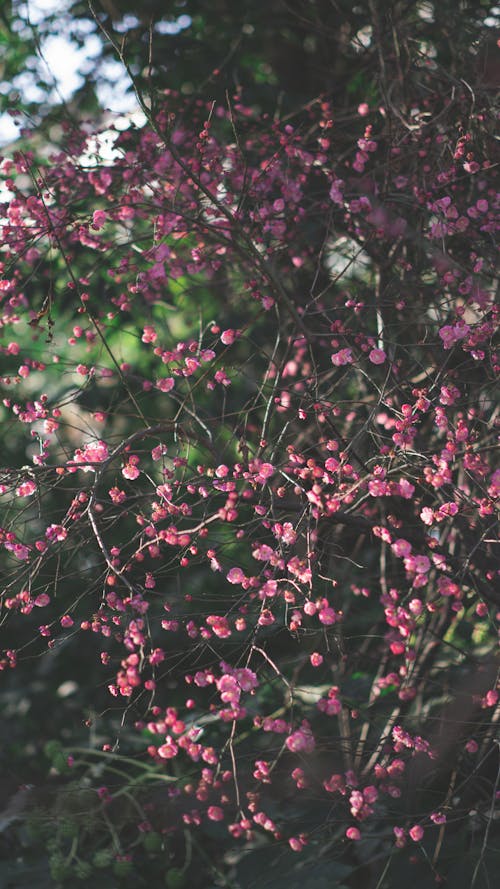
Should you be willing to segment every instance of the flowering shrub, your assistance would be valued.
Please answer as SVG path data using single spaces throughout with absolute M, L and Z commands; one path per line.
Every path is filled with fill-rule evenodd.
M 0 163 L 6 197 L 1 214 L 2 419 L 5 435 L 2 472 L 2 668 L 5 676 L 59 658 L 64 650 L 97 662 L 100 671 L 80 710 L 93 712 L 87 746 L 67 724 L 45 752 L 107 838 L 62 856 L 63 839 L 54 848 L 50 866 L 57 882 L 112 866 L 123 880 L 143 854 L 168 849 L 180 880 L 190 868 L 191 845 L 214 844 L 222 868 L 226 849 L 245 850 L 275 848 L 273 855 L 326 856 L 333 850 L 340 880 L 363 864 L 357 852 L 369 838 L 373 855 L 416 855 L 440 873 L 440 850 L 467 822 L 468 813 L 494 811 L 496 789 L 485 794 L 473 780 L 482 763 L 493 758 L 499 696 L 493 659 L 500 613 L 498 566 L 493 556 L 500 478 L 494 459 L 497 421 L 493 392 L 499 365 L 493 292 L 498 199 L 492 184 L 493 150 L 485 108 L 462 87 L 456 102 L 469 104 L 465 129 L 430 74 L 424 116 L 416 100 L 410 126 L 382 108 L 359 107 L 350 147 L 328 100 L 320 100 L 284 124 L 264 119 L 237 98 L 228 105 L 189 103 L 169 92 L 141 126 L 113 129 L 113 158 L 101 156 L 99 135 L 66 123 L 64 145 L 42 158 L 28 143 Z M 57 804 L 44 810 L 57 823 Z

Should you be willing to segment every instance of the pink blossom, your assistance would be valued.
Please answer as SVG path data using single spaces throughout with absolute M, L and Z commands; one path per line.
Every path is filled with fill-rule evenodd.
M 346 837 L 351 840 L 354 841 L 359 841 L 361 838 L 361 834 L 360 830 L 356 827 L 349 827 L 346 831 Z
M 424 836 L 424 832 L 423 828 L 419 825 L 414 825 L 409 831 L 409 835 L 411 839 L 415 842 L 420 842 Z
M 433 823 L 441 825 L 442 824 L 446 823 L 447 819 L 446 815 L 444 813 L 440 812 L 435 812 L 430 815 L 430 819 Z
M 237 567 L 231 568 L 226 576 L 228 581 L 232 584 L 240 584 L 247 579 L 245 575 L 241 568 Z
M 338 621 L 338 615 L 332 607 L 328 605 L 321 607 L 318 613 L 318 616 L 321 623 L 325 625 L 332 625 Z
M 100 440 L 95 442 L 91 442 L 85 446 L 83 450 L 77 449 L 72 460 L 73 463 L 91 464 L 105 461 L 109 455 L 108 447 L 106 443 Z M 92 466 L 83 465 L 81 469 L 85 472 L 91 472 L 95 471 Z
M 155 328 L 150 325 L 145 325 L 143 331 L 142 337 L 141 338 L 142 342 L 147 343 L 152 343 L 156 342 L 157 338 L 157 334 Z
M 175 381 L 172 377 L 168 377 L 159 380 L 156 385 L 157 388 L 164 393 L 168 393 L 173 389 L 175 385 Z
M 483 708 L 494 707 L 498 703 L 499 695 L 498 691 L 495 689 L 489 689 L 486 693 L 481 702 Z
M 248 668 L 237 668 L 234 673 L 239 685 L 242 690 L 247 692 L 255 689 L 258 685 L 257 674 Z
M 281 523 L 275 523 L 272 528 L 273 533 L 278 540 L 280 540 L 286 544 L 291 544 L 295 543 L 297 536 L 292 524 L 290 522 L 286 522 L 282 525 Z
M 92 222 L 92 228 L 96 230 L 100 229 L 104 226 L 106 219 L 106 213 L 102 210 L 97 210 L 93 213 Z
M 415 491 L 415 486 L 408 481 L 407 479 L 401 478 L 398 484 L 398 490 L 400 495 L 405 499 L 412 499 Z
M 36 490 L 36 482 L 28 480 L 20 484 L 16 491 L 16 495 L 20 497 L 26 497 L 32 495 Z
M 391 489 L 388 482 L 387 482 L 382 479 L 371 480 L 368 484 L 368 489 L 371 496 L 375 497 L 386 496 L 391 493 Z
M 343 180 L 337 178 L 332 184 L 330 189 L 329 196 L 332 201 L 339 206 L 343 206 L 344 200 L 343 193 L 343 189 L 345 184 Z
M 271 463 L 265 462 L 258 465 L 258 470 L 255 476 L 255 480 L 260 483 L 264 484 L 275 472 L 274 466 Z
M 369 357 L 370 362 L 376 365 L 379 365 L 384 363 L 387 357 L 385 351 L 379 348 L 375 348 L 370 351 L 368 358 Z
M 367 785 L 363 790 L 363 796 L 366 802 L 370 804 L 374 803 L 378 797 L 378 791 L 376 787 L 372 785 Z
M 342 709 L 342 704 L 337 695 L 339 691 L 338 687 L 334 687 L 330 689 L 327 698 L 321 698 L 317 704 L 318 709 L 327 716 L 334 716 L 339 714 Z
M 223 820 L 224 816 L 223 810 L 218 806 L 210 806 L 207 810 L 207 817 L 211 820 L 216 822 Z
M 427 574 L 431 566 L 430 560 L 425 556 L 409 556 L 404 560 L 405 564 L 406 571 L 414 571 L 418 574 Z
M 167 736 L 164 744 L 158 748 L 158 754 L 161 758 L 165 759 L 169 759 L 173 758 L 177 755 L 178 751 L 178 746 L 176 742 L 169 736 Z
M 337 471 L 341 465 L 338 460 L 330 456 L 325 462 L 325 469 L 329 472 L 333 473 Z
M 237 334 L 235 330 L 231 329 L 227 329 L 222 332 L 220 337 L 223 344 L 227 346 L 231 345 L 235 341 Z
M 439 335 L 443 342 L 443 348 L 447 350 L 451 349 L 454 345 L 466 336 L 467 336 L 470 331 L 470 327 L 464 321 L 460 321 L 453 325 L 446 325 L 439 329 Z
M 40 607 L 44 607 L 50 604 L 50 598 L 46 593 L 42 593 L 35 598 L 34 602 L 35 606 Z
M 123 466 L 122 470 L 122 474 L 126 479 L 133 480 L 137 479 L 140 475 L 140 471 L 135 463 L 129 461 Z
M 440 390 L 440 395 L 439 400 L 442 405 L 452 405 L 461 396 L 460 390 L 456 386 L 452 385 L 442 386 Z
M 411 544 L 407 541 L 403 539 L 398 539 L 390 546 L 395 555 L 399 557 L 404 557 L 408 556 L 411 552 Z
M 406 834 L 404 829 L 399 827 L 394 827 L 393 832 L 395 836 L 395 845 L 399 848 L 403 848 L 406 844 Z
M 225 674 L 217 681 L 217 687 L 223 702 L 235 704 L 239 702 L 241 694 L 241 690 L 235 677 Z
M 152 449 L 151 454 L 153 460 L 156 461 L 160 460 L 162 457 L 168 453 L 168 449 L 166 445 L 161 444 Z
M 50 541 L 64 541 L 68 535 L 67 531 L 62 525 L 52 524 L 46 530 L 45 534 L 46 538 Z
M 293 752 L 300 752 L 309 753 L 313 751 L 315 747 L 315 741 L 310 728 L 306 723 L 303 723 L 300 729 L 292 733 L 286 738 L 285 743 L 288 749 Z
M 252 551 L 252 555 L 256 560 L 263 561 L 268 561 L 274 556 L 274 551 L 271 547 L 266 544 L 262 544 Z
M 433 524 L 434 520 L 434 514 L 433 510 L 429 507 L 423 507 L 420 513 L 420 517 L 422 521 L 425 524 L 429 526 Z
M 343 777 L 339 774 L 332 774 L 329 779 L 323 781 L 323 786 L 326 791 L 330 793 L 341 792 L 339 793 L 345 794 L 345 782 Z
M 269 771 L 270 767 L 268 762 L 263 760 L 257 760 L 255 763 L 255 769 L 253 775 L 256 779 L 265 783 L 270 783 Z
M 216 353 L 211 349 L 205 349 L 200 352 L 200 358 L 202 362 L 207 362 L 211 361 L 216 357 Z M 188 360 L 189 359 L 186 359 L 186 364 Z
M 344 349 L 332 354 L 331 359 L 332 363 L 336 366 L 341 366 L 353 363 L 352 350 L 348 348 L 344 348 Z
M 228 638 L 231 634 L 231 630 L 227 618 L 223 616 L 213 615 L 209 615 L 206 619 L 206 623 L 211 628 L 213 633 L 219 638 Z

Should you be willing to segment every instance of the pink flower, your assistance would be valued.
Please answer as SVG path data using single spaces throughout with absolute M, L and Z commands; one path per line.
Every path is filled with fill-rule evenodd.
M 415 486 L 408 481 L 407 479 L 401 478 L 398 485 L 399 490 L 399 494 L 405 499 L 412 499 L 413 495 L 415 491 Z
M 237 668 L 234 674 L 242 691 L 250 691 L 257 687 L 259 683 L 256 674 L 248 668 Z
M 338 774 L 332 774 L 329 779 L 323 781 L 323 786 L 326 791 L 330 793 L 341 792 L 339 793 L 345 794 L 345 783 L 342 775 Z
M 370 786 L 365 787 L 363 791 L 363 796 L 366 802 L 370 804 L 374 803 L 378 797 L 378 791 L 376 787 L 372 785 L 368 785 Z
M 346 830 L 346 837 L 351 840 L 354 841 L 358 841 L 361 839 L 361 835 L 360 830 L 356 827 L 351 827 Z
M 329 194 L 330 199 L 335 203 L 340 206 L 342 206 L 344 201 L 343 194 L 344 181 L 337 178 L 332 184 Z
M 92 228 L 96 230 L 100 230 L 104 226 L 106 219 L 106 213 L 102 210 L 98 210 L 93 213 L 92 224 Z
M 34 481 L 29 480 L 22 483 L 16 490 L 16 495 L 20 497 L 25 497 L 29 496 L 34 493 L 36 489 L 36 485 Z
M 138 457 L 132 458 L 122 467 L 122 474 L 126 479 L 133 480 L 138 478 L 140 474 L 140 470 L 138 469 L 136 464 L 138 461 Z
M 499 697 L 499 693 L 494 689 L 490 689 L 485 695 L 481 702 L 483 708 L 492 707 L 496 705 Z
M 228 329 L 223 331 L 220 338 L 223 344 L 227 346 L 231 345 L 235 340 L 237 335 L 235 330 L 231 329 Z
M 255 479 L 259 483 L 263 484 L 273 475 L 275 471 L 274 467 L 271 463 L 265 462 L 258 466 L 258 470 Z
M 22 561 L 28 560 L 29 556 L 29 548 L 22 544 L 18 543 L 6 542 L 4 545 L 5 549 L 13 553 L 16 558 Z
M 213 633 L 219 638 L 228 638 L 231 634 L 231 630 L 227 618 L 223 616 L 213 615 L 209 615 L 206 619 L 207 625 L 211 627 Z
M 331 359 L 332 363 L 336 366 L 341 366 L 353 363 L 352 350 L 348 348 L 346 348 L 332 354 Z
M 379 365 L 384 363 L 386 359 L 386 354 L 383 349 L 375 348 L 370 351 L 368 358 L 374 365 Z
M 167 736 L 165 742 L 162 746 L 158 748 L 158 755 L 162 758 L 167 759 L 174 758 L 177 754 L 178 750 L 178 746 L 173 740 L 170 736 Z
M 35 606 L 40 607 L 44 607 L 50 604 L 50 598 L 47 594 L 43 593 L 42 593 L 35 598 L 34 602 Z
M 234 567 L 230 570 L 226 576 L 228 581 L 232 584 L 241 584 L 246 578 L 244 573 L 240 567 Z
M 241 695 L 241 690 L 235 677 L 225 673 L 217 682 L 217 687 L 221 697 L 221 700 L 225 703 L 237 704 L 239 702 Z
M 390 546 L 395 555 L 399 557 L 404 557 L 408 556 L 411 552 L 411 544 L 407 541 L 403 539 L 398 539 Z
M 420 518 L 425 524 L 429 526 L 433 524 L 434 519 L 434 515 L 433 510 L 429 507 L 423 507 L 420 513 Z
M 406 844 L 406 838 L 404 829 L 399 827 L 394 827 L 393 832 L 395 836 L 395 845 L 399 848 L 403 848 Z
M 443 326 L 439 331 L 439 335 L 443 342 L 443 348 L 447 350 L 451 349 L 455 344 L 468 335 L 470 328 L 464 321 L 461 320 L 452 326 L 448 325 Z
M 145 343 L 154 343 L 157 339 L 157 335 L 156 331 L 154 327 L 150 325 L 145 325 L 141 339 Z
M 168 449 L 165 445 L 161 444 L 152 449 L 151 454 L 152 458 L 155 462 L 159 460 L 167 453 L 168 453 Z
M 159 380 L 156 385 L 157 388 L 164 393 L 168 393 L 170 391 L 174 388 L 175 382 L 172 377 L 167 377 L 169 378 L 164 378 Z
M 463 164 L 463 167 L 465 171 L 469 173 L 474 174 L 480 170 L 480 165 L 475 161 L 470 161 L 472 162 L 467 162 Z
M 325 607 L 321 607 L 318 615 L 320 622 L 325 625 L 331 625 L 337 622 L 338 616 L 334 609 L 328 605 Z
M 406 570 L 420 574 L 426 574 L 430 570 L 431 564 L 428 556 L 418 555 L 416 556 L 410 556 L 405 559 L 405 566 Z
M 307 723 L 303 723 L 300 729 L 292 733 L 286 738 L 285 743 L 288 749 L 293 752 L 300 752 L 309 753 L 313 751 L 315 747 L 315 741 L 310 728 Z
M 210 820 L 215 821 L 219 821 L 223 820 L 224 816 L 223 810 L 217 806 L 210 806 L 207 811 L 207 816 Z
M 67 535 L 67 530 L 61 525 L 51 524 L 46 530 L 45 535 L 49 541 L 62 541 L 66 539 Z
M 414 825 L 409 831 L 409 835 L 411 839 L 415 842 L 420 842 L 424 836 L 424 832 L 423 828 L 419 825 Z

